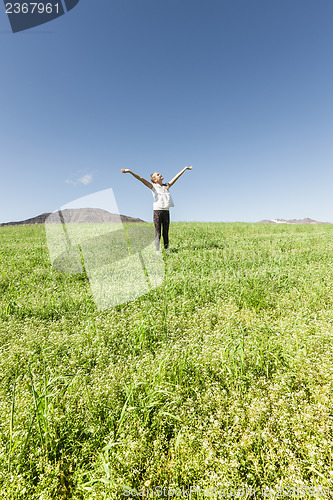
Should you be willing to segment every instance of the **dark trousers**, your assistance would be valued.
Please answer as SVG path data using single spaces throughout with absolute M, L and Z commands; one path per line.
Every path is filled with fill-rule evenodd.
M 167 249 L 169 244 L 169 240 L 168 235 L 169 231 L 170 217 L 169 210 L 154 210 L 154 216 L 153 216 L 155 231 L 155 244 L 156 250 L 159 250 L 160 245 L 161 233 L 161 227 L 162 231 L 164 246 L 164 248 Z

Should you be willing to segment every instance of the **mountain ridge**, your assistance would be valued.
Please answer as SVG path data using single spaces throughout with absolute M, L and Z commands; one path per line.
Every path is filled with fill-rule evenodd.
M 283 224 L 306 224 L 310 225 L 325 224 L 331 224 L 331 222 L 323 222 L 314 220 L 310 218 L 305 218 L 303 219 L 288 219 L 290 220 L 282 219 L 276 219 L 262 220 L 257 223 Z
M 122 223 L 146 223 L 144 220 L 121 214 L 115 214 L 101 209 L 85 208 L 79 209 L 65 209 L 61 211 L 62 215 L 66 221 L 63 222 L 88 223 L 93 223 L 118 222 L 120 217 Z M 309 225 L 326 224 L 333 224 L 330 222 L 323 222 L 308 218 L 303 219 L 266 219 L 256 222 L 258 223 L 273 224 L 305 224 Z M 15 221 L 3 223 L 0 223 L 0 227 L 18 225 L 23 225 L 44 224 L 45 222 L 52 213 L 47 212 L 39 215 L 35 217 L 26 219 L 21 221 Z M 60 211 L 54 212 L 55 216 L 54 221 L 50 217 L 50 222 L 59 222 L 57 215 Z
M 15 225 L 23 225 L 44 224 L 47 219 L 54 213 L 54 221 L 51 217 L 49 222 L 59 222 L 57 215 L 60 211 L 66 222 L 87 223 L 119 222 L 119 216 L 121 221 L 121 222 L 130 223 L 145 223 L 142 219 L 132 217 L 120 214 L 116 214 L 108 212 L 106 210 L 90 208 L 81 208 L 79 209 L 66 209 L 52 213 L 44 213 L 32 218 L 30 218 L 20 221 L 1 223 L 0 227 Z

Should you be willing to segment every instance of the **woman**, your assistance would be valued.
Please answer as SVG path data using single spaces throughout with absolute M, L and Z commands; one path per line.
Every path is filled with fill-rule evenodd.
M 121 173 L 130 173 L 150 189 L 151 189 L 154 198 L 153 211 L 153 216 L 155 231 L 155 240 L 156 252 L 158 253 L 160 248 L 161 228 L 163 236 L 164 248 L 167 249 L 169 244 L 169 240 L 168 236 L 170 219 L 169 208 L 175 206 L 169 192 L 169 189 L 186 170 L 191 170 L 193 166 L 186 166 L 183 170 L 178 173 L 168 184 L 163 184 L 164 177 L 160 174 L 156 172 L 151 175 L 151 183 L 128 169 L 121 169 Z

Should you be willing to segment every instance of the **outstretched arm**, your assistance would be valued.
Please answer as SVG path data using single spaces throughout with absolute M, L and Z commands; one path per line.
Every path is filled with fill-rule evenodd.
M 121 169 L 121 172 L 124 173 L 129 173 L 133 175 L 134 177 L 140 181 L 150 189 L 152 189 L 152 184 L 150 182 L 138 175 L 128 169 Z
M 169 187 L 171 187 L 178 179 L 186 170 L 191 170 L 192 168 L 192 166 L 187 166 L 182 170 L 168 183 Z

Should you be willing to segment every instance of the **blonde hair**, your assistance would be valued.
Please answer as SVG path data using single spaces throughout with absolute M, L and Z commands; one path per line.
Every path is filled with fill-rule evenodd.
M 151 174 L 151 182 L 154 183 L 155 183 L 155 179 L 154 181 L 155 177 L 155 174 L 156 176 L 157 172 L 153 172 L 155 173 Z

